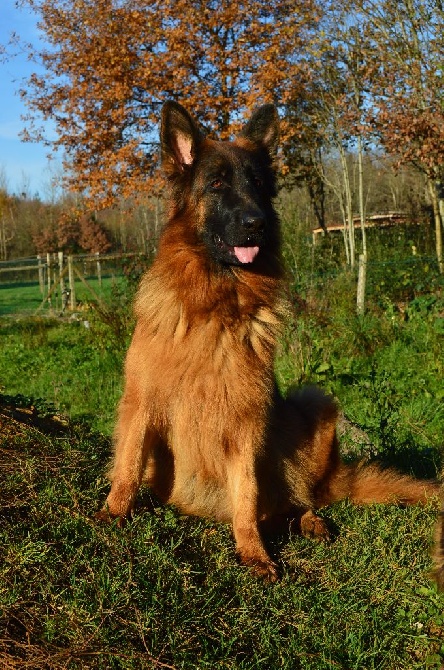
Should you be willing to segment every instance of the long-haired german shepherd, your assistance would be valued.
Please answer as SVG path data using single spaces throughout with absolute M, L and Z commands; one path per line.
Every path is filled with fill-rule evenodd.
M 434 575 L 439 590 L 444 592 L 444 470 L 443 473 L 443 482 L 441 490 L 441 508 L 436 526 L 435 535 L 435 544 L 433 557 L 434 559 Z
M 354 502 L 393 501 L 413 504 L 437 493 L 437 485 L 385 470 L 343 464 L 339 458 L 336 431 L 337 409 L 332 399 L 313 387 L 283 398 L 277 389 L 273 368 L 276 344 L 285 312 L 279 222 L 272 202 L 276 192 L 274 162 L 279 133 L 277 112 L 271 104 L 258 109 L 234 142 L 208 140 L 186 110 L 173 101 L 163 107 L 161 135 L 162 162 L 171 190 L 168 219 L 153 266 L 143 277 L 135 303 L 137 323 L 125 365 L 125 387 L 115 433 L 115 456 L 110 476 L 112 487 L 99 518 L 127 517 L 131 512 L 140 483 L 145 482 L 160 500 L 174 505 L 183 512 L 232 523 L 238 557 L 257 574 L 274 581 L 277 569 L 265 549 L 262 532 L 284 518 L 295 520 L 304 535 L 326 536 L 328 531 L 314 509 L 348 496 Z

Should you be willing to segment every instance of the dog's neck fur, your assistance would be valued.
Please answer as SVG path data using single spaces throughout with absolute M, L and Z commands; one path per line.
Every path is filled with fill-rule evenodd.
M 284 274 L 279 247 L 277 253 L 271 253 L 265 249 L 252 267 L 226 266 L 219 265 L 210 257 L 204 243 L 199 240 L 197 231 L 191 228 L 179 217 L 170 220 L 165 228 L 159 247 L 158 255 L 169 259 L 171 273 L 165 274 L 164 281 L 169 285 L 173 286 L 183 304 L 192 303 L 194 309 L 198 309 L 201 302 L 202 310 L 207 312 L 209 303 L 223 303 L 228 293 L 239 294 L 239 299 L 246 304 L 251 303 L 252 308 L 267 307 L 273 310 L 275 305 L 281 301 Z M 197 284 L 192 277 L 198 275 L 201 279 L 203 275 L 208 279 L 205 288 L 197 296 L 193 290 Z M 185 276 L 189 277 L 189 281 L 184 281 Z M 167 264 L 161 263 L 162 269 Z M 155 260 L 153 268 L 157 265 Z M 190 238 L 193 238 L 190 246 Z
M 209 258 L 204 245 L 193 246 L 191 252 L 186 240 L 193 233 L 179 220 L 172 220 L 166 225 L 158 252 L 152 267 L 142 280 L 135 304 L 135 312 L 140 322 L 151 332 L 160 328 L 167 339 L 172 338 L 176 342 L 207 322 L 210 314 L 217 314 L 221 328 L 234 334 L 240 344 L 245 344 L 260 357 L 263 363 L 272 370 L 275 349 L 287 308 L 287 304 L 283 297 L 283 283 L 280 259 L 272 257 L 263 259 L 268 271 L 264 274 L 259 271 L 235 267 L 214 273 L 213 261 Z M 165 319 L 165 302 L 172 304 L 169 310 L 170 322 L 169 328 Z M 159 322 L 159 314 L 163 314 L 163 323 Z

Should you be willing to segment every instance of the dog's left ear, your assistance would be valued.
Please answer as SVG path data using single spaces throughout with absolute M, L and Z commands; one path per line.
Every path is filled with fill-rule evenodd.
M 264 146 L 272 157 L 277 150 L 279 138 L 279 117 L 276 108 L 273 104 L 266 104 L 256 110 L 240 134 L 240 136 L 248 139 L 256 144 Z
M 160 137 L 161 143 L 162 165 L 166 172 L 172 174 L 176 172 L 183 172 L 186 167 L 192 164 L 196 156 L 196 150 L 203 138 L 201 133 L 197 124 L 188 112 L 179 104 L 173 101 L 169 101 L 164 104 L 162 111 L 161 128 Z

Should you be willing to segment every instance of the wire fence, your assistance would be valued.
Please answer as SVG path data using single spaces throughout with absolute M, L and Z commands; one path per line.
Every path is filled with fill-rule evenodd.
M 138 275 L 149 264 L 150 256 L 142 253 L 99 254 L 65 255 L 60 252 L 34 258 L 16 259 L 12 261 L 0 262 L 0 315 L 17 314 L 45 314 L 58 315 L 84 308 L 89 303 L 103 304 L 109 294 L 109 285 L 118 279 L 134 271 Z
M 32 258 L 26 258 L 0 262 L 0 315 L 24 312 L 30 313 L 63 312 L 78 309 L 78 292 L 80 286 L 83 294 L 88 293 L 88 301 L 99 303 L 107 298 L 101 287 L 106 278 L 114 280 L 132 272 L 137 276 L 149 265 L 150 259 L 146 254 L 129 253 L 125 254 L 88 254 L 69 256 L 58 253 Z M 323 268 L 319 263 L 299 268 L 296 261 L 290 269 L 290 291 L 304 298 L 314 294 L 321 295 L 331 290 L 353 292 L 356 296 L 357 309 L 363 312 L 370 301 L 402 303 L 413 299 L 418 295 L 444 289 L 444 278 L 440 273 L 436 257 L 415 255 L 410 258 L 370 261 L 365 262 L 364 275 L 360 274 L 358 264 L 353 270 L 340 266 Z M 34 294 L 29 305 L 25 295 L 25 289 Z

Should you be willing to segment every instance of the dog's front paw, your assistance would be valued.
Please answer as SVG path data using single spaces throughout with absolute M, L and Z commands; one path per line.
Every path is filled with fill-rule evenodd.
M 109 510 L 106 507 L 99 511 L 94 514 L 94 519 L 100 522 L 107 523 L 109 524 L 116 521 L 119 528 L 122 528 L 125 524 L 127 520 L 127 517 L 116 515 L 111 514 Z
M 241 564 L 247 566 L 252 574 L 256 577 L 260 578 L 269 583 L 273 583 L 279 580 L 279 575 L 277 565 L 270 559 L 266 560 L 244 555 L 240 552 L 237 553 Z

